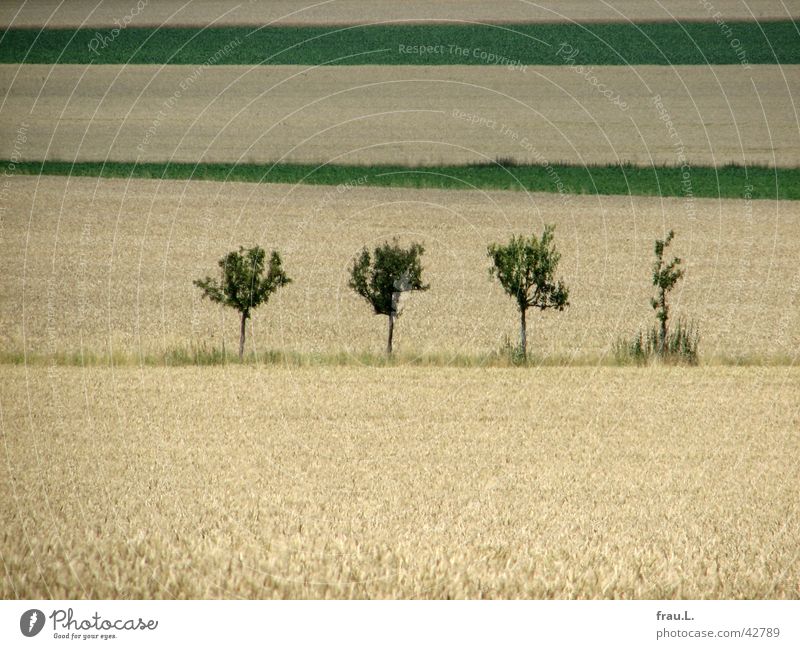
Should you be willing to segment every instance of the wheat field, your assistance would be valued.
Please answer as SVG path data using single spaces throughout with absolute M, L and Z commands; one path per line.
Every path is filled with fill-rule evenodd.
M 1 598 L 799 598 L 800 480 L 800 372 L 795 368 L 572 368 L 510 369 L 336 368 L 293 369 L 243 367 L 134 369 L 28 368 L 3 366 L 0 399 L 4 460 L 0 465 Z
M 37 64 L 0 64 L 0 590 L 0 599 L 800 599 L 800 201 L 694 199 L 690 181 L 682 198 L 374 188 L 368 175 L 332 186 L 13 175 L 19 160 L 436 165 L 487 162 L 593 165 L 785 167 L 800 166 L 797 112 L 799 65 L 697 65 L 573 66 L 567 54 L 549 66 L 438 65 L 411 52 L 395 66 L 231 65 L 231 40 L 202 65 L 178 65 L 174 58 L 197 34 L 165 37 L 150 65 L 112 65 L 100 55 L 89 65 L 62 64 L 58 46 Z M 7 0 L 0 4 L 1 28 L 215 27 L 382 25 L 520 23 L 715 21 L 731 50 L 761 47 L 733 22 L 786 18 L 798 12 L 781 0 L 527 2 L 514 0 L 379 1 L 105 0 L 99 3 Z M 572 289 L 566 312 L 528 314 L 529 365 L 513 366 L 507 353 L 519 332 L 516 305 L 490 278 L 487 246 L 553 223 L 561 256 L 560 275 Z M 701 334 L 698 366 L 623 364 L 613 347 L 651 324 L 653 242 L 672 228 L 685 273 L 671 297 L 672 317 L 693 323 Z M 348 288 L 348 266 L 360 250 L 394 238 L 424 243 L 423 278 L 431 290 L 408 296 L 394 333 L 395 358 L 383 360 L 387 324 Z M 279 250 L 292 280 L 248 321 L 246 361 L 237 362 L 238 315 L 205 301 L 192 281 L 217 271 L 217 260 L 232 249 L 254 245 Z M 10 46 L 3 60 L 19 62 L 38 52 Z M 780 36 L 775 60 L 795 60 Z
M 792 166 L 800 164 L 800 132 L 797 127 L 795 85 L 800 65 L 756 66 L 749 73 L 738 66 L 592 66 L 591 71 L 563 66 L 532 66 L 520 71 L 498 66 L 265 66 L 31 65 L 0 65 L 0 79 L 6 89 L 0 112 L 0 159 L 13 156 L 19 126 L 27 128 L 21 154 L 25 159 L 214 162 L 328 162 L 358 164 L 465 164 L 505 157 L 533 164 L 567 162 L 580 165 L 631 162 L 641 165 L 722 165 L 733 162 L 742 165 Z
M 567 4 L 550 0 L 534 4 L 512 0 L 488 3 L 478 0 L 439 0 L 435 3 L 418 0 L 405 0 L 401 3 L 378 0 L 338 0 L 334 2 L 310 3 L 293 0 L 272 0 L 268 2 L 242 2 L 238 0 L 198 0 L 188 3 L 177 0 L 161 0 L 147 3 L 141 11 L 136 11 L 137 3 L 126 0 L 107 0 L 89 9 L 80 3 L 54 0 L 5 0 L 0 7 L 0 26 L 61 28 L 66 27 L 113 27 L 115 19 L 131 26 L 165 26 L 246 25 L 261 26 L 265 24 L 302 25 L 331 25 L 390 21 L 511 22 L 618 21 L 688 20 L 709 19 L 709 12 L 702 4 L 691 0 L 673 0 L 668 6 L 636 0 L 617 0 L 600 3 L 590 0 L 572 0 Z M 727 21 L 778 18 L 785 18 L 792 13 L 782 0 L 750 0 L 745 4 L 736 0 L 714 0 L 713 9 Z
M 796 598 L 800 595 L 798 473 L 800 406 L 798 279 L 800 208 L 793 202 L 569 196 L 498 192 L 425 190 L 327 187 L 53 177 L 3 179 L 0 249 L 0 340 L 7 362 L 0 365 L 0 427 L 4 460 L 0 465 L 0 598 Z M 247 349 L 342 355 L 343 362 L 309 367 L 258 363 L 197 367 L 152 367 L 142 359 L 171 349 L 236 347 L 236 316 L 204 302 L 190 280 L 214 271 L 216 260 L 231 248 L 255 243 L 280 249 L 293 282 L 254 316 Z M 448 367 L 448 357 L 491 354 L 517 327 L 515 307 L 488 276 L 486 244 L 553 221 L 573 304 L 563 314 L 530 317 L 530 342 L 537 368 Z M 359 354 L 383 350 L 386 325 L 347 289 L 347 265 L 359 249 L 392 237 L 426 242 L 424 268 L 432 290 L 409 298 L 395 334 L 401 359 L 440 353 L 439 366 L 361 367 Z M 653 321 L 648 301 L 653 238 L 676 228 L 675 252 L 685 259 L 687 274 L 674 294 L 674 314 L 694 318 L 702 333 L 700 367 L 603 367 L 613 340 Z M 581 359 L 583 365 L 548 367 L 547 359 Z M 75 367 L 96 355 L 104 367 Z M 747 367 L 723 367 L 724 359 L 746 361 Z
M 370 188 L 320 187 L 201 182 L 44 177 L 19 177 L 8 180 L 0 253 L 0 343 L 6 353 L 33 358 L 76 354 L 127 357 L 134 360 L 179 349 L 235 349 L 238 341 L 238 314 L 203 301 L 192 280 L 217 271 L 216 260 L 242 244 L 278 249 L 294 282 L 254 313 L 248 333 L 248 351 L 280 351 L 303 354 L 382 353 L 387 323 L 347 287 L 349 263 L 361 248 L 394 238 L 425 242 L 424 276 L 431 290 L 408 297 L 395 332 L 396 351 L 408 355 L 487 355 L 518 334 L 518 316 L 514 302 L 488 276 L 487 243 L 507 240 L 513 233 L 540 233 L 544 223 L 555 223 L 561 274 L 571 288 L 570 307 L 564 312 L 529 315 L 529 347 L 535 355 L 593 363 L 610 355 L 614 341 L 655 322 L 649 302 L 654 239 L 675 228 L 674 253 L 683 258 L 686 274 L 673 292 L 673 315 L 695 321 L 701 332 L 701 354 L 709 363 L 715 359 L 795 363 L 800 345 L 800 203 L 790 202 L 630 197 L 588 197 L 496 192 Z

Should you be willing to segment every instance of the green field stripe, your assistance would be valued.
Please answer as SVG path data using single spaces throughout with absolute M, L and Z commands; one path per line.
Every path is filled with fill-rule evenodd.
M 0 163 L 9 173 L 31 175 L 83 176 L 111 178 L 186 179 L 196 180 L 354 186 L 455 189 L 509 190 L 594 195 L 623 195 L 800 200 L 800 168 L 743 167 L 736 165 L 721 167 L 640 167 L 629 165 L 590 166 L 564 165 L 525 165 L 504 167 L 499 164 L 423 167 L 284 164 L 165 163 L 32 161 L 19 162 L 5 160 Z
M 281 27 L 74 29 L 8 29 L 0 41 L 0 63 L 197 64 L 410 65 L 560 65 L 569 64 L 606 65 L 792 64 L 800 62 L 800 36 L 796 23 L 789 21 L 702 23 L 518 24 L 443 24 Z

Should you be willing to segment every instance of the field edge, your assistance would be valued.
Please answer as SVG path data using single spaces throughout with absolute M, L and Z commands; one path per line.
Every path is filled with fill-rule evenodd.
M 640 196 L 761 200 L 800 200 L 800 168 L 729 165 L 718 167 L 699 166 L 690 168 L 688 185 L 685 170 L 679 166 L 637 166 L 630 164 L 580 166 L 563 163 L 532 165 L 500 160 L 491 163 L 439 166 L 365 165 L 335 165 L 323 163 L 200 163 L 44 160 L 40 161 L 0 160 L 7 175 L 62 176 L 240 182 L 274 184 L 291 184 L 463 190 L 473 189 L 557 193 L 568 199 L 574 195 L 617 195 Z

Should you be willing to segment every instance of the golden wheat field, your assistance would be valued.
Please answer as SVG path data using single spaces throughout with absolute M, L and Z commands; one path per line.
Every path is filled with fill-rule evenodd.
M 179 349 L 235 349 L 238 339 L 238 314 L 204 301 L 191 280 L 217 272 L 216 260 L 242 244 L 280 250 L 292 282 L 253 314 L 247 350 L 326 354 L 382 353 L 387 323 L 347 287 L 349 263 L 364 245 L 373 246 L 392 238 L 425 242 L 424 275 L 432 289 L 408 298 L 394 334 L 396 350 L 404 355 L 486 355 L 497 351 L 506 335 L 514 340 L 519 329 L 516 305 L 488 275 L 487 244 L 520 233 L 540 233 L 544 223 L 555 223 L 561 274 L 571 288 L 570 306 L 565 312 L 529 315 L 529 341 L 534 355 L 591 363 L 609 357 L 615 340 L 655 321 L 649 304 L 653 239 L 675 228 L 674 253 L 683 258 L 686 274 L 673 293 L 673 314 L 698 324 L 703 358 L 795 363 L 800 340 L 800 203 L 672 198 L 563 196 L 556 194 L 265 185 L 230 183 L 49 177 L 8 178 L 0 253 L 0 339 L 3 351 L 30 358 L 82 354 L 138 358 Z
M 0 28 L 113 28 L 102 49 L 127 27 L 320 26 L 314 34 L 265 35 L 334 65 L 227 65 L 232 51 L 254 31 L 219 30 L 220 49 L 202 65 L 174 65 L 178 53 L 192 61 L 195 34 L 169 34 L 149 51 L 161 65 L 104 65 L 98 55 L 90 65 L 67 65 L 51 43 L 39 59 L 56 64 L 0 64 L 0 270 L 0 600 L 208 599 L 800 599 L 800 201 L 698 199 L 684 184 L 685 197 L 561 195 L 505 191 L 376 188 L 381 165 L 408 166 L 390 173 L 438 173 L 438 166 L 499 161 L 513 175 L 514 163 L 590 165 L 799 167 L 798 65 L 574 66 L 568 53 L 549 66 L 423 65 L 440 61 L 386 48 L 397 65 L 349 66 L 339 55 L 314 55 L 316 34 L 357 25 L 547 23 L 622 23 L 713 21 L 738 57 L 762 47 L 734 22 L 797 17 L 797 5 L 779 0 L 438 1 L 297 0 L 103 0 L 0 1 Z M 350 164 L 369 170 L 337 186 L 15 175 L 19 161 Z M 528 363 L 513 356 L 520 323 L 515 302 L 490 278 L 487 245 L 540 232 L 552 223 L 570 303 L 564 313 L 528 311 Z M 394 240 L 424 244 L 423 279 L 431 290 L 407 294 L 394 333 L 394 356 L 384 356 L 388 323 L 348 286 L 350 263 L 363 248 Z M 247 322 L 246 359 L 238 360 L 239 313 L 204 300 L 193 281 L 218 272 L 217 260 L 232 250 L 256 245 L 279 252 L 291 281 Z M 616 352 L 654 324 L 653 242 L 672 230 L 685 273 L 670 296 L 672 322 L 690 323 L 699 333 L 699 362 L 691 366 L 620 358 Z M 793 60 L 780 25 L 774 60 Z M 458 40 L 450 28 L 425 39 Z M 258 58 L 252 42 L 237 60 Z M 497 50 L 515 48 L 496 37 Z
M 722 165 L 733 162 L 744 165 L 792 166 L 800 164 L 800 137 L 796 117 L 798 65 L 756 66 L 749 73 L 736 66 L 592 66 L 590 74 L 565 65 L 513 70 L 498 66 L 274 66 L 20 65 L 0 65 L 4 99 L 0 111 L 0 157 L 10 158 L 19 144 L 15 130 L 24 125 L 27 135 L 21 154 L 25 159 L 216 162 L 325 162 L 371 164 L 464 164 L 504 157 L 534 164 L 563 161 L 581 165 L 630 161 L 641 165 L 666 164 Z M 597 91 L 600 83 L 607 96 Z
M 0 466 L 1 598 L 520 598 L 796 598 L 800 596 L 800 471 L 800 371 L 796 368 L 560 368 L 520 369 L 336 368 L 299 369 L 242 367 L 133 369 L 29 368 L 3 366 L 0 396 L 4 458 Z
M 532 3 L 515 0 L 502 0 L 489 3 L 478 0 L 438 0 L 434 3 L 421 0 L 390 1 L 386 0 L 341 0 L 311 3 L 294 0 L 271 0 L 267 2 L 242 2 L 238 0 L 160 0 L 146 3 L 141 11 L 133 11 L 138 5 L 127 0 L 107 0 L 95 5 L 55 0 L 5 0 L 0 6 L 0 26 L 33 27 L 108 27 L 125 16 L 131 26 L 150 26 L 261 25 L 268 24 L 322 25 L 401 21 L 542 22 L 632 20 L 710 19 L 708 11 L 702 4 L 692 0 L 672 0 L 668 5 L 638 0 L 617 0 L 599 3 L 594 0 L 571 0 L 567 3 L 550 0 Z M 782 18 L 792 15 L 792 8 L 780 0 L 749 0 L 746 4 L 737 0 L 714 0 L 713 7 L 725 20 L 742 20 Z
M 796 598 L 800 595 L 798 471 L 800 372 L 797 367 L 800 209 L 798 203 L 365 188 L 357 177 L 350 187 L 45 177 L 5 178 L 0 263 L 0 343 L 9 363 L 0 366 L 0 426 L 4 459 L 0 466 L 1 598 Z M 338 356 L 335 363 L 154 367 L 139 362 L 176 349 L 236 349 L 237 318 L 202 300 L 191 279 L 214 272 L 216 260 L 233 247 L 254 244 L 280 250 L 293 282 L 253 317 L 247 349 Z M 486 244 L 556 223 L 562 274 L 573 290 L 568 311 L 529 318 L 530 345 L 538 361 L 530 368 L 447 367 L 450 359 L 491 354 L 518 331 L 515 305 L 489 280 Z M 605 367 L 614 340 L 652 322 L 648 301 L 653 239 L 672 226 L 678 232 L 674 252 L 684 258 L 687 273 L 674 294 L 674 314 L 695 319 L 701 334 L 701 367 Z M 361 354 L 383 350 L 386 323 L 347 289 L 347 266 L 359 248 L 393 238 L 424 241 L 428 292 L 409 297 L 396 331 L 397 367 L 360 367 Z M 409 359 L 439 354 L 433 366 L 414 368 Z M 548 358 L 584 365 L 546 368 Z M 749 367 L 723 367 L 719 361 L 738 359 Z

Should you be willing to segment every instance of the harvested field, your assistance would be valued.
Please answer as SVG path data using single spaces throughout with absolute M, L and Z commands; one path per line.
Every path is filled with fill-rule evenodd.
M 599 3 L 593 0 L 572 0 L 568 3 L 540 0 L 535 4 L 514 0 L 504 0 L 489 3 L 477 0 L 439 0 L 435 3 L 418 0 L 398 2 L 359 0 L 339 0 L 323 3 L 310 3 L 293 0 L 272 0 L 268 2 L 242 2 L 238 0 L 193 0 L 190 4 L 180 0 L 151 1 L 140 11 L 133 11 L 138 5 L 130 0 L 105 0 L 95 6 L 77 2 L 5 0 L 0 7 L 0 26 L 29 27 L 113 27 L 116 20 L 132 26 L 176 26 L 292 24 L 297 25 L 316 25 L 368 23 L 390 21 L 424 21 L 533 22 L 600 21 L 711 20 L 709 13 L 702 4 L 691 0 L 673 0 L 668 5 L 638 0 L 617 0 Z M 792 12 L 782 0 L 714 0 L 713 7 L 726 21 L 797 17 L 797 11 Z
M 3 570 L 0 585 L 1 598 L 517 598 L 798 598 L 800 594 L 798 471 L 800 412 L 800 370 L 786 368 L 614 369 L 464 370 L 327 368 L 315 370 L 230 368 L 125 370 L 18 368 L 0 367 L 0 409 L 5 460 L 0 467 L 0 508 Z
M 386 189 L 341 186 L 327 187 L 53 177 L 18 177 L 5 180 L 0 258 L 0 341 L 5 352 L 47 355 L 72 353 L 137 355 L 193 347 L 236 349 L 237 316 L 201 300 L 192 280 L 216 270 L 216 261 L 229 250 L 254 243 L 281 251 L 293 284 L 279 292 L 267 306 L 255 313 L 249 341 L 257 349 L 322 354 L 381 352 L 387 325 L 347 288 L 347 266 L 363 245 L 374 245 L 393 236 L 426 243 L 424 264 L 431 291 L 411 297 L 395 332 L 396 349 L 405 354 L 487 354 L 499 349 L 504 335 L 517 336 L 516 305 L 488 277 L 487 244 L 521 232 L 541 231 L 543 223 L 556 223 L 562 275 L 572 288 L 570 309 L 561 313 L 529 316 L 530 345 L 535 354 L 592 360 L 608 355 L 614 340 L 654 321 L 649 303 L 653 240 L 670 228 L 677 230 L 674 252 L 685 259 L 686 275 L 674 294 L 674 314 L 693 318 L 702 331 L 701 353 L 707 360 L 719 357 L 796 363 L 800 340 L 800 203 L 790 202 L 569 196 L 499 192 Z
M 800 73 L 800 66 L 755 66 L 751 74 L 739 66 L 693 67 L 596 67 L 592 74 L 613 93 L 613 102 L 570 67 L 531 67 L 524 71 L 481 66 L 331 67 L 309 69 L 298 66 L 239 67 L 73 66 L 3 65 L 0 70 L 7 91 L 0 112 L 0 158 L 11 158 L 16 145 L 21 159 L 181 161 L 308 162 L 430 164 L 465 163 L 502 157 L 533 163 L 565 161 L 578 164 L 633 163 L 680 165 L 683 157 L 696 165 L 761 164 L 776 166 L 800 166 L 800 126 L 789 82 Z M 14 131 L 23 124 L 27 126 L 25 144 L 20 147 Z

